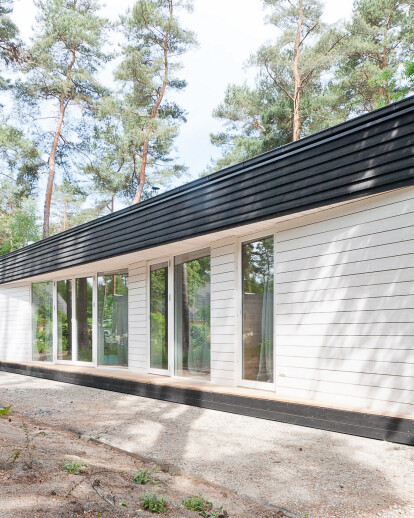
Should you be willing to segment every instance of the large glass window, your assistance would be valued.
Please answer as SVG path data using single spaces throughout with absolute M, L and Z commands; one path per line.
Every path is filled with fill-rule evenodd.
M 210 378 L 210 257 L 208 249 L 196 253 L 188 254 L 176 258 L 175 263 L 175 352 L 175 358 L 176 374 L 182 376 L 188 376 L 200 378 Z
M 242 273 L 243 289 L 242 293 L 243 317 L 243 379 L 248 380 L 273 383 L 274 378 L 273 369 L 273 278 L 274 248 L 273 237 L 268 237 L 263 239 L 243 244 L 242 249 Z
M 70 280 L 57 281 L 57 360 L 72 360 L 72 281 Z
M 75 298 L 76 310 L 77 334 L 77 360 L 79 361 L 92 362 L 92 331 L 93 315 L 92 311 L 93 301 L 93 278 L 78 278 L 76 281 L 76 294 Z
M 157 369 L 168 369 L 168 263 L 163 264 L 153 265 L 150 268 L 150 367 Z
M 125 273 L 115 273 L 117 274 L 98 275 L 98 363 L 102 365 L 108 365 L 127 366 L 128 362 L 128 275 Z
M 53 282 L 45 282 L 32 284 L 32 329 L 33 334 L 32 338 L 33 356 L 33 360 L 38 361 L 53 361 Z

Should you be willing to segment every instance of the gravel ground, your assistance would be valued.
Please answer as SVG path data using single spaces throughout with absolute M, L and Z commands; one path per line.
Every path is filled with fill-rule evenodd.
M 168 507 L 163 514 L 166 518 L 195 518 L 200 514 L 184 508 L 182 501 L 201 494 L 207 502 L 203 506 L 207 517 L 213 516 L 235 518 L 243 518 L 247 516 L 259 516 L 267 518 L 286 518 L 283 513 L 269 509 L 231 491 L 185 475 L 161 470 L 156 464 L 139 460 L 126 453 L 92 441 L 84 441 L 75 434 L 36 422 L 32 419 L 12 412 L 10 416 L 0 417 L 0 518 L 97 518 L 148 518 L 154 515 L 143 507 L 144 494 L 153 493 L 166 499 Z M 134 476 L 141 470 L 150 471 L 153 483 L 142 485 L 134 483 Z M 70 472 L 64 465 L 72 466 L 75 461 L 79 463 L 78 471 Z
M 1 372 L 0 377 L 0 405 L 13 404 L 13 410 L 39 422 L 73 431 L 85 438 L 90 438 L 165 464 L 263 503 L 287 509 L 292 517 L 327 518 L 381 518 L 414 517 L 414 448 L 388 443 L 198 408 Z

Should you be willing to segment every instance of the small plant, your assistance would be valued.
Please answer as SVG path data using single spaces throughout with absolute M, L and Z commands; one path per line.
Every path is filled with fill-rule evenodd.
M 152 474 L 155 470 L 156 469 L 150 470 L 140 469 L 136 475 L 133 479 L 133 483 L 141 485 L 152 484 L 157 484 L 158 482 L 152 475 Z
M 156 513 L 164 513 L 168 511 L 168 502 L 165 498 L 161 496 L 159 498 L 156 494 L 153 493 L 149 494 L 144 494 L 142 497 L 142 504 L 145 509 L 151 512 Z
M 205 499 L 202 495 L 195 495 L 187 499 L 182 499 L 182 506 L 188 510 L 202 512 L 209 511 L 213 509 L 213 504 Z
M 11 407 L 12 407 L 12 405 L 8 405 L 10 406 L 4 408 L 0 408 L 0 416 L 5 415 L 9 415 Z
M 87 467 L 87 463 L 76 461 L 74 461 L 70 463 L 63 463 L 63 468 L 64 466 L 65 471 L 71 474 L 79 475 L 85 471 Z

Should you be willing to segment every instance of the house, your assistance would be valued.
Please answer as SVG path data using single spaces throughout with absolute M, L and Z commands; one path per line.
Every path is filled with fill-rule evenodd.
M 79 226 L 0 257 L 0 369 L 223 410 L 414 445 L 414 96 L 197 180 L 143 202 Z

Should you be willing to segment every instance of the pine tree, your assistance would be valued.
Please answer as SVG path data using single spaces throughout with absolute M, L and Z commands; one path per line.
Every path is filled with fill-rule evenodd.
M 12 0 L 0 0 L 0 64 L 4 64 L 9 65 L 18 62 L 21 56 L 22 45 L 19 39 L 19 32 L 17 27 L 12 20 L 10 16 L 12 9 Z M 0 76 L 0 88 L 4 88 L 8 86 L 6 79 Z
M 68 134 L 64 135 L 65 122 L 70 118 L 70 108 L 79 116 L 95 115 L 96 109 L 96 102 L 106 92 L 95 77 L 109 57 L 103 52 L 104 34 L 109 22 L 98 15 L 100 6 L 96 0 L 35 0 L 39 10 L 35 35 L 30 50 L 30 58 L 23 68 L 25 80 L 19 84 L 19 98 L 38 110 L 41 105 L 43 109 L 49 104 L 48 110 L 54 114 L 54 128 L 44 133 L 42 140 L 48 147 L 48 179 L 45 197 L 43 221 L 43 237 L 48 237 L 50 232 L 50 214 L 57 159 L 60 153 L 67 161 L 67 154 L 76 146 Z
M 348 107 L 348 111 L 356 114 L 366 112 L 390 103 L 408 93 L 404 86 L 404 68 L 400 64 L 407 63 L 408 68 L 410 60 L 413 56 L 414 26 L 414 0 L 355 0 L 352 19 L 348 27 L 350 35 L 337 76 L 338 84 L 336 90 L 341 98 L 341 102 Z
M 176 59 L 194 45 L 194 34 L 182 28 L 175 9 L 191 9 L 191 3 L 184 0 L 138 0 L 132 9 L 122 19 L 122 28 L 126 41 L 123 51 L 123 59 L 116 71 L 115 78 L 122 86 L 123 97 L 116 103 L 114 115 L 118 118 L 122 133 L 122 137 L 116 148 L 116 153 L 119 171 L 127 169 L 131 184 L 137 186 L 132 203 L 138 203 L 141 199 L 147 180 L 147 168 L 151 167 L 153 181 L 167 182 L 169 177 L 181 174 L 185 168 L 179 165 L 172 165 L 170 154 L 179 123 L 185 120 L 183 111 L 174 103 L 167 100 L 168 91 L 184 89 L 186 83 L 175 76 L 180 66 Z

